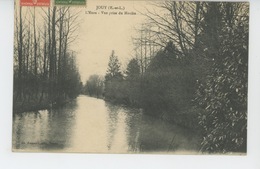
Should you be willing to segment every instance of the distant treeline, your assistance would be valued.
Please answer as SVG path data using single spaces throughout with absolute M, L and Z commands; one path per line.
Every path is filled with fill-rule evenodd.
M 143 14 L 150 20 L 140 28 L 140 37 L 136 38 L 135 44 L 137 44 L 136 57 L 129 61 L 127 68 L 123 73 L 120 67 L 120 63 L 113 50 L 110 56 L 106 77 L 104 78 L 94 75 L 86 82 L 85 90 L 91 95 L 102 97 L 109 101 L 127 104 L 141 107 L 145 109 L 145 113 L 165 119 L 196 130 L 202 135 L 201 144 L 201 151 L 222 153 L 229 152 L 245 152 L 247 140 L 247 93 L 248 61 L 248 41 L 249 7 L 248 3 L 228 2 L 179 2 L 167 1 L 154 4 L 156 8 L 162 9 L 166 12 L 158 14 L 148 11 Z
M 76 65 L 75 52 L 69 50 L 70 44 L 75 38 L 75 34 L 74 33 L 77 28 L 77 13 L 73 13 L 68 7 L 57 7 L 42 9 L 22 7 L 17 7 L 15 12 L 15 30 L 14 53 L 14 91 L 13 96 L 14 102 L 13 106 L 14 112 L 21 112 L 46 108 L 66 102 L 68 99 L 76 97 L 79 93 L 81 88 L 80 76 Z
M 93 97 L 102 98 L 104 97 L 104 80 L 102 76 L 96 75 L 91 75 L 87 81 L 83 89 L 83 93 Z

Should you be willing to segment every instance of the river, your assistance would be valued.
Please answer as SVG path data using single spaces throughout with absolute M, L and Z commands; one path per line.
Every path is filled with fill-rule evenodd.
M 199 137 L 193 132 L 185 128 L 145 115 L 141 109 L 131 108 L 125 106 L 112 104 L 100 99 L 90 97 L 81 95 L 73 101 L 61 107 L 50 110 L 43 110 L 32 112 L 26 112 L 14 115 L 13 122 L 13 151 L 45 152 L 64 152 L 99 153 L 160 153 L 197 154 L 199 146 Z

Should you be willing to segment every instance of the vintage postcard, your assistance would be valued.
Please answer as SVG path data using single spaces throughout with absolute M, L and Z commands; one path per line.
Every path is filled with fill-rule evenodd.
M 168 0 L 153 1 L 115 0 L 40 0 L 47 5 L 37 5 L 36 1 L 16 0 L 15 4 L 14 27 L 14 59 L 13 112 L 13 131 L 12 144 L 14 152 L 62 152 L 85 153 L 146 153 L 169 154 L 200 154 L 245 155 L 247 151 L 247 114 L 248 60 L 249 14 L 249 2 L 176 1 Z

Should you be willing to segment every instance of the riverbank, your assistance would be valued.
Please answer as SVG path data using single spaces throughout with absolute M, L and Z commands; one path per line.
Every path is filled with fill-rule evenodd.
M 41 110 L 46 109 L 56 108 L 64 105 L 70 102 L 73 99 L 66 98 L 60 99 L 56 99 L 53 103 L 48 97 L 40 98 L 36 97 L 36 98 L 20 100 L 21 101 L 14 101 L 13 104 L 13 114 L 23 113 L 24 112 L 37 111 Z

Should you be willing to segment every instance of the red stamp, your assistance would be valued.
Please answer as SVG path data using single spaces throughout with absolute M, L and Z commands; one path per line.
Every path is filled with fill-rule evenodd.
M 50 0 L 20 0 L 20 6 L 50 6 Z

